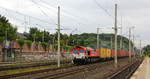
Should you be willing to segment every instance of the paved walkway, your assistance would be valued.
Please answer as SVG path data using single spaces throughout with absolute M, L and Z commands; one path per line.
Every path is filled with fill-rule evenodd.
M 137 70 L 130 79 L 150 79 L 150 57 L 145 57 L 144 61 L 142 63 Z

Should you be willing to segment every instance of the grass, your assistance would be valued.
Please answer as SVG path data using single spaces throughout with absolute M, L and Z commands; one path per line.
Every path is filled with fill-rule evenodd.
M 22 69 L 10 70 L 4 71 L 0 71 L 0 76 L 9 75 L 17 74 L 22 73 L 35 71 L 49 69 L 53 69 L 58 68 L 57 65 L 51 65 L 49 66 L 42 66 L 38 67 L 26 68 Z M 69 66 L 72 66 L 70 65 L 61 65 L 61 68 Z

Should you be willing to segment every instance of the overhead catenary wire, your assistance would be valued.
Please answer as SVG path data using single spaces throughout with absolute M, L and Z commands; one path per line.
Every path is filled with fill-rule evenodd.
M 62 8 L 61 11 L 62 9 L 63 13 L 70 15 L 72 18 L 76 18 L 80 16 L 73 15 L 69 13 L 69 12 Z M 51 6 L 49 4 L 42 0 L 40 0 L 41 2 L 49 6 Z M 42 5 L 40 6 L 44 7 L 48 9 L 52 9 L 46 6 Z M 60 1 L 58 1 L 58 4 L 60 4 Z M 54 8 L 56 8 L 55 6 Z
M 73 15 L 66 10 L 64 9 L 63 8 L 61 9 L 62 10 L 62 14 L 64 14 L 64 16 L 66 16 L 76 21 L 78 24 L 82 24 L 82 25 L 88 25 L 86 24 L 86 21 L 85 22 L 84 24 L 83 22 L 79 21 L 79 19 L 85 19 L 83 21 L 86 20 L 87 18 L 84 17 L 80 17 L 81 16 Z M 48 3 L 42 0 L 40 0 L 42 3 L 44 3 L 45 5 L 39 5 L 41 6 L 48 9 L 52 9 L 52 8 L 48 7 L 47 6 L 51 6 Z M 60 1 L 58 1 L 58 4 L 60 4 Z M 52 7 L 57 9 L 57 7 Z M 47 6 L 44 6 L 47 5 Z
M 104 8 L 101 4 L 96 1 L 98 0 L 93 0 L 97 5 L 97 6 L 103 10 L 106 14 L 112 18 L 114 17 L 109 13 L 107 9 Z M 121 23 L 117 20 L 121 27 L 121 34 L 119 34 L 123 36 L 122 33 L 122 27 L 123 29 L 122 25 L 123 27 L 122 20 L 122 14 L 121 17 Z M 127 20 L 129 24 L 130 22 L 131 26 L 133 24 L 131 22 Z M 116 3 L 116 2 L 115 1 L 115 3 Z
M 94 3 L 101 9 L 112 19 L 114 19 L 114 17 L 110 14 L 112 13 L 109 13 L 107 9 L 102 6 L 97 0 L 93 0 Z M 122 26 L 123 25 L 122 22 L 121 22 L 118 20 L 117 20 L 119 25 Z M 119 13 L 120 10 L 119 9 L 119 6 L 118 9 L 119 11 L 117 12 Z M 121 16 L 122 18 L 122 14 L 121 12 Z M 116 0 L 115 3 L 117 3 Z M 129 21 L 128 22 L 131 24 Z
M 10 12 L 11 14 L 14 13 L 22 16 L 26 16 L 36 20 L 47 24 L 52 25 L 52 23 L 49 23 L 49 22 L 36 17 L 31 16 L 26 14 L 21 13 L 17 11 L 11 10 L 0 6 L 0 9 L 6 11 L 7 13 L 6 14 Z M 16 16 L 15 18 L 17 18 Z M 12 17 L 13 17 L 13 16 L 12 15 Z
M 21 28 L 24 24 L 25 29 L 24 27 L 24 31 L 27 32 L 27 28 L 36 26 L 37 25 L 36 21 L 37 23 L 38 21 L 38 26 L 43 26 L 44 23 L 44 27 L 47 26 L 51 26 L 55 27 L 56 26 L 53 26 L 57 24 L 53 24 L 46 21 L 38 18 L 39 17 L 35 17 L 25 14 L 21 13 L 17 11 L 12 10 L 2 7 L 0 7 L 1 11 L 0 13 L 9 18 L 10 21 L 12 25 L 16 26 Z M 21 17 L 16 17 L 16 16 L 20 16 Z M 27 20 L 28 19 L 30 20 Z
M 96 1 L 98 0 L 93 0 L 96 5 L 101 9 L 109 16 L 113 19 L 115 18 L 109 13 L 107 9 L 106 9 L 98 2 Z
M 106 11 L 107 14 L 112 17 L 112 15 L 109 13 L 109 11 L 105 8 L 103 6 L 101 6 L 105 12 Z M 39 4 L 36 0 L 34 0 L 34 2 L 38 3 L 38 4 L 42 10 L 45 10 L 45 9 L 43 9 L 44 4 L 43 6 Z M 41 11 L 45 16 L 49 16 L 46 14 L 46 12 Z M 43 1 L 43 0 L 38 0 L 38 1 L 42 1 L 46 3 L 46 1 Z M 47 20 L 46 23 L 50 24 Z M 75 15 L 71 15 L 73 16 L 76 17 Z M 97 3 L 99 0 L 97 0 Z M 48 6 L 45 6 L 48 7 Z M 85 25 L 85 22 L 84 25 Z M 33 1 L 33 0 L 32 0 Z M 96 1 L 96 0 L 95 0 Z M 48 5 L 48 4 L 47 4 Z M 101 5 L 101 4 L 100 5 Z M 49 6 L 50 6 L 50 5 Z M 42 6 L 42 7 L 41 6 Z M 66 13 L 66 12 L 65 12 Z M 67 14 L 68 14 L 68 13 Z M 78 17 L 77 17 L 78 18 Z M 83 24 L 83 23 L 82 23 Z
M 86 23 L 83 23 L 78 21 L 77 17 L 78 19 L 79 17 L 80 16 L 76 16 L 69 13 L 65 10 L 64 9 L 60 9 L 64 11 L 63 12 L 64 16 L 69 15 L 66 17 L 69 17 L 79 22 L 79 23 L 80 24 L 86 25 Z M 40 8 L 42 7 L 48 9 L 53 9 L 51 8 L 46 6 L 39 4 L 38 3 L 34 1 L 34 3 L 35 3 L 40 6 L 42 6 L 38 8 L 42 9 Z M 49 4 L 41 0 L 40 0 L 41 2 L 49 6 L 51 6 Z M 60 1 L 58 1 L 58 4 L 60 4 Z M 52 7 L 54 8 L 58 9 L 56 7 Z M 33 1 L 34 0 L 32 0 L 32 1 Z M 45 14 L 46 14 L 46 13 L 45 12 Z M 80 19 L 81 19 L 82 18 L 80 18 Z
M 45 5 L 40 4 L 37 2 L 36 3 L 38 3 L 42 7 L 47 9 L 53 9 L 53 8 L 56 8 L 54 7 L 52 8 L 52 7 L 51 8 L 47 6 L 50 6 L 48 3 L 42 0 L 39 0 L 40 2 L 44 3 Z M 63 9 L 63 14 L 71 15 L 71 16 L 68 17 L 71 17 L 73 19 L 79 21 L 79 20 L 76 19 L 81 17 L 75 16 L 75 15 L 71 15 L 70 13 L 68 13 L 68 11 L 65 10 L 65 9 Z M 88 25 L 80 22 L 80 24 L 83 24 L 83 25 Z M 109 14 L 109 12 L 107 12 Z M 112 16 L 110 15 L 110 16 Z M 105 9 L 105 8 L 104 8 Z M 61 10 L 62 10 L 62 9 Z M 72 16 L 72 17 L 71 16 Z M 113 18 L 113 17 L 112 17 Z
M 40 8 L 42 7 L 47 8 L 48 9 L 52 9 L 46 6 L 41 5 L 34 1 L 35 0 L 30 0 L 32 1 L 32 3 L 36 4 L 38 8 L 42 11 L 44 15 L 48 17 L 48 15 Z M 70 28 L 63 28 L 67 25 L 61 25 L 62 29 L 61 27 L 61 30 L 70 30 Z M 49 5 L 47 3 L 44 4 Z M 75 15 L 74 17 L 76 17 Z M 40 0 L 40 1 L 41 1 L 42 0 Z M 58 1 L 58 3 L 59 3 L 59 2 Z M 72 16 L 73 16 L 73 15 L 72 14 Z M 54 20 L 53 19 L 53 21 L 54 21 Z M 81 23 L 80 22 L 80 24 L 81 24 Z M 82 22 L 82 24 L 83 24 L 83 23 Z M 56 23 L 56 25 L 57 25 L 57 24 Z M 41 7 L 40 7 L 40 6 L 41 6 Z
M 33 0 L 30 1 L 35 4 L 46 17 L 50 17 L 42 10 L 42 9 L 38 3 Z M 56 24 L 56 22 L 51 18 L 52 21 Z M 49 19 L 50 19 L 50 18 L 49 18 Z

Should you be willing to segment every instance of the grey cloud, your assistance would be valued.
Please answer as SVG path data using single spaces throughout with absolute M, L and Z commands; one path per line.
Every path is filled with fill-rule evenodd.
M 81 31 L 77 33 L 88 32 L 92 32 L 96 33 L 96 28 L 99 27 L 105 28 L 104 30 L 103 28 L 103 32 L 113 32 L 113 30 L 111 29 L 114 25 L 114 19 L 113 21 L 114 13 L 114 3 L 117 2 L 119 7 L 118 17 L 118 21 L 121 21 L 119 16 L 123 16 L 123 23 L 124 30 L 122 30 L 126 33 L 128 31 L 128 27 L 132 26 L 136 26 L 135 30 L 137 35 L 140 35 L 143 40 L 150 40 L 150 38 L 148 38 L 148 33 L 150 30 L 148 29 L 150 25 L 149 22 L 150 12 L 149 7 L 150 9 L 150 1 L 148 0 L 103 0 L 97 0 L 98 3 L 112 15 L 112 17 L 109 17 L 107 13 L 94 2 L 94 0 L 60 0 L 61 10 L 61 25 L 65 28 L 69 28 L 73 29 L 78 28 L 78 30 Z M 0 5 L 6 8 L 7 8 L 24 13 L 28 15 L 36 17 L 40 17 L 40 19 L 47 21 L 51 24 L 53 24 L 57 23 L 57 11 L 58 1 L 56 0 L 35 0 L 41 8 L 48 16 L 45 16 L 37 6 L 29 0 L 1 0 L 1 1 Z M 44 28 L 56 28 L 56 26 L 54 25 L 50 25 L 42 23 L 39 22 L 33 19 L 32 22 L 32 24 L 36 24 L 43 25 Z M 61 31 L 64 32 L 70 33 L 70 31 Z M 21 16 L 17 16 L 20 17 L 22 20 L 22 17 Z M 25 27 L 23 26 L 19 26 L 23 28 Z M 120 22 L 119 23 L 118 25 L 120 26 Z M 108 30 L 107 28 L 108 26 L 109 28 Z M 149 43 L 145 43 L 143 44 L 147 44 Z

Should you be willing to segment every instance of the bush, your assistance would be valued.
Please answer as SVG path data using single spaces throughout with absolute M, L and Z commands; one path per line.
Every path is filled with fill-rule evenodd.
M 32 41 L 30 40 L 26 40 L 25 43 L 30 47 L 31 47 Z
M 43 42 L 41 44 L 44 48 L 46 52 L 46 50 L 47 46 L 48 48 L 48 44 L 49 43 Z
M 42 42 L 41 45 L 45 47 L 49 46 L 48 45 L 48 43 L 44 42 Z
M 0 43 L 4 43 L 3 42 L 5 39 L 6 38 L 0 37 Z
M 21 47 L 23 46 L 25 42 L 24 39 L 17 39 L 17 41 Z

